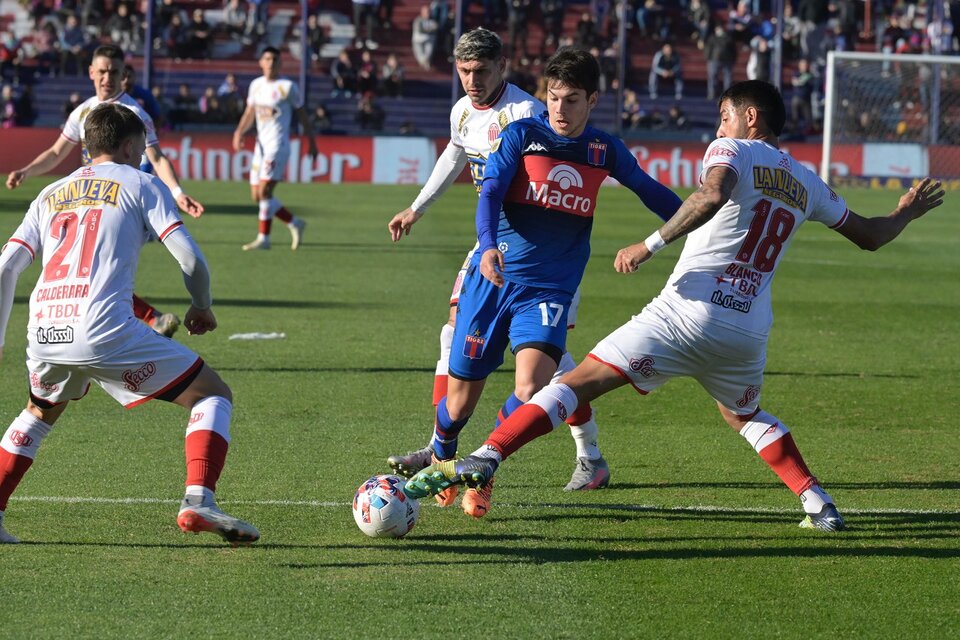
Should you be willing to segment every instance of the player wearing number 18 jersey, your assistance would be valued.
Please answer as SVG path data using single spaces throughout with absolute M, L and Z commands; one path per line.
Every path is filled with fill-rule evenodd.
M 70 401 L 82 399 L 93 381 L 124 406 L 130 408 L 156 398 L 184 406 L 191 412 L 186 434 L 187 489 L 177 522 L 183 531 L 214 531 L 231 543 L 252 542 L 260 537 L 255 528 L 218 510 L 212 496 L 226 457 L 232 404 L 231 390 L 193 351 L 134 320 L 131 296 L 141 247 L 152 238 L 160 241 L 179 262 L 192 302 L 183 322 L 192 335 L 216 329 L 216 320 L 210 308 L 209 272 L 203 256 L 179 218 L 173 198 L 159 179 L 137 170 L 144 147 L 144 124 L 132 110 L 112 102 L 96 107 L 86 118 L 86 142 L 93 163 L 48 186 L 33 203 L 0 257 L 0 346 L 5 334 L 18 276 L 37 257 L 43 262 L 38 282 L 30 298 L 27 363 L 30 394 L 26 408 L 13 422 L 0 440 L 0 542 L 16 542 L 1 526 L 8 499 L 31 464 L 40 445 Z
M 784 422 L 759 408 L 768 333 L 771 325 L 770 288 L 775 271 L 799 226 L 808 219 L 822 223 L 863 249 L 874 250 L 894 239 L 908 223 L 943 203 L 940 184 L 927 178 L 901 198 L 898 207 L 888 216 L 864 218 L 849 210 L 842 199 L 812 173 L 778 148 L 786 111 L 777 88 L 760 80 L 736 84 L 721 96 L 718 138 L 706 151 L 700 187 L 665 225 L 643 242 L 620 250 L 614 264 L 618 272 L 630 273 L 668 243 L 689 234 L 677 265 L 662 292 L 635 317 L 601 341 L 575 370 L 541 391 L 490 435 L 483 448 L 456 465 L 426 469 L 406 485 L 414 497 L 462 483 L 484 483 L 502 460 L 531 440 L 550 431 L 565 414 L 611 390 L 630 383 L 643 395 L 678 376 L 692 376 L 714 398 L 725 421 L 740 433 L 787 486 L 800 497 L 806 515 L 800 526 L 828 531 L 842 530 L 845 525 L 832 499 L 809 470 Z

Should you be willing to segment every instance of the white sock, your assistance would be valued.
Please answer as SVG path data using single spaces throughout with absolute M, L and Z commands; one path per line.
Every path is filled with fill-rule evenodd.
M 598 436 L 599 430 L 594 418 L 594 414 L 591 410 L 591 415 L 589 420 L 581 425 L 576 426 L 570 425 L 570 433 L 574 440 L 576 445 L 576 454 L 578 458 L 596 459 L 602 457 L 601 453 L 598 446 Z
M 818 514 L 826 504 L 833 504 L 833 500 L 831 496 L 824 491 L 819 485 L 813 485 L 802 493 L 801 492 L 800 497 L 804 510 L 808 514 Z
M 759 411 L 739 432 L 758 453 L 790 432 L 788 428 L 774 416 L 763 411 Z
M 502 457 L 500 453 L 496 448 L 489 445 L 483 445 L 478 449 L 471 453 L 472 456 L 491 459 L 494 459 L 498 465 L 502 462 Z
M 437 362 L 436 375 L 448 375 L 449 361 L 455 329 L 449 324 L 444 324 L 440 333 L 440 356 Z
M 185 497 L 197 496 L 201 497 L 203 503 L 214 500 L 214 492 L 210 489 L 201 485 L 187 485 L 185 491 Z
M 570 387 L 564 384 L 551 384 L 538 391 L 527 404 L 536 404 L 548 415 L 554 428 L 565 420 L 576 411 L 578 404 L 577 396 Z

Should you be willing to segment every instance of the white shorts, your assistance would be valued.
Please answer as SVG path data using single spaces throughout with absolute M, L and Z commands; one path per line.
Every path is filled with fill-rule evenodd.
M 476 243 L 473 248 L 469 251 L 456 277 L 450 297 L 449 303 L 451 307 L 457 306 L 463 287 L 464 279 L 470 263 L 475 253 L 479 248 L 479 243 Z M 573 296 L 568 313 L 568 329 L 574 328 L 576 321 L 581 296 L 579 286 Z
M 675 377 L 686 376 L 696 379 L 713 398 L 730 411 L 741 416 L 752 414 L 758 408 L 766 358 L 766 340 L 745 334 L 723 325 L 698 323 L 671 313 L 654 300 L 638 315 L 606 337 L 590 352 L 590 357 L 616 370 L 641 393 L 645 394 Z
M 250 180 L 250 185 L 256 185 L 262 182 L 272 181 L 281 182 L 285 179 L 286 169 L 290 154 L 290 148 L 288 144 L 270 152 L 265 152 L 259 142 L 255 146 L 251 165 Z
M 158 334 L 142 323 L 135 322 L 147 331 L 139 331 L 139 327 L 131 327 L 131 334 L 137 338 L 127 343 L 129 347 L 113 353 L 99 362 L 79 364 L 50 362 L 40 359 L 28 349 L 27 365 L 31 397 L 52 404 L 57 404 L 82 398 L 88 391 L 91 381 L 100 385 L 108 394 L 128 409 L 175 390 L 196 375 L 204 364 L 202 358 L 181 344 Z

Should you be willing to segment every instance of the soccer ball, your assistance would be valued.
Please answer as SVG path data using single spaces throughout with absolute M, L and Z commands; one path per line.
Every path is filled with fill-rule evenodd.
M 419 502 L 407 497 L 403 491 L 406 479 L 392 475 L 376 475 L 364 482 L 356 491 L 353 502 L 353 513 L 355 521 L 362 532 L 371 537 L 402 537 L 413 529 L 419 514 Z

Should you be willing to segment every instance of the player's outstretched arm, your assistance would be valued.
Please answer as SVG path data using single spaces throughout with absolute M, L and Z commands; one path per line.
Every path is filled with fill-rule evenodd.
M 738 180 L 738 174 L 726 166 L 716 166 L 709 169 L 700 187 L 686 199 L 674 215 L 656 232 L 643 242 L 631 245 L 619 251 L 615 259 L 614 269 L 620 273 L 631 273 L 666 245 L 686 235 L 711 219 L 729 199 Z
M 911 188 L 900 198 L 896 209 L 886 216 L 866 218 L 850 211 L 844 223 L 836 229 L 839 233 L 864 250 L 874 251 L 895 239 L 910 222 L 921 217 L 931 210 L 942 205 L 945 194 L 940 181 L 927 177 Z
M 200 217 L 204 211 L 203 205 L 185 193 L 181 187 L 173 164 L 162 152 L 158 144 L 146 149 L 146 154 L 154 168 L 157 175 L 170 190 L 174 197 L 179 208 L 189 215 L 196 218 Z
M 396 214 L 387 225 L 390 232 L 392 241 L 397 242 L 405 235 L 409 235 L 412 227 L 423 215 L 423 212 L 416 211 L 411 206 Z
M 11 190 L 17 188 L 27 177 L 43 174 L 53 170 L 62 162 L 73 148 L 75 144 L 63 136 L 59 136 L 55 143 L 49 148 L 40 154 L 28 165 L 9 174 L 6 183 L 6 187 Z

